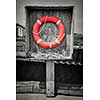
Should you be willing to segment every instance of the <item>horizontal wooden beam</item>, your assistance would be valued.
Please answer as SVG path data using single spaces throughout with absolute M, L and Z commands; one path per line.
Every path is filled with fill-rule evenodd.
M 62 10 L 71 9 L 72 10 L 73 9 L 73 5 L 65 6 L 59 6 L 55 5 L 57 6 L 44 5 L 42 6 L 33 6 L 35 7 L 31 6 L 25 6 L 26 9 L 31 9 L 38 10 L 42 9 L 43 10 Z

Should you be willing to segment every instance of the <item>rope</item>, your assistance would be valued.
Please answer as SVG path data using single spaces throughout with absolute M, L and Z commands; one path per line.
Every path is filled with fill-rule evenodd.
M 45 27 L 45 24 L 47 20 L 48 16 L 46 16 L 44 23 L 40 31 L 39 32 L 40 34 Z

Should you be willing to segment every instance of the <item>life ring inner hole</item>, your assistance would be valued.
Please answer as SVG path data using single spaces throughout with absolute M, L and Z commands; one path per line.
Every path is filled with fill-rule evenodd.
M 47 42 L 51 42 L 56 40 L 58 36 L 59 32 L 59 30 L 56 24 L 52 22 L 45 22 L 47 23 L 42 23 L 39 29 L 39 36 L 43 41 Z

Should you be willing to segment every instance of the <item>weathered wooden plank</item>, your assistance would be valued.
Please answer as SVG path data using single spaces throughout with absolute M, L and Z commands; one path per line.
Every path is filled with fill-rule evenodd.
M 16 85 L 16 92 L 19 93 L 41 93 L 45 94 L 46 92 L 45 82 L 33 81 L 26 81 L 28 82 L 24 81 L 26 82 L 17 82 Z M 83 94 L 83 88 L 81 84 L 71 84 L 57 83 L 56 86 L 56 92 L 57 94 L 70 95 L 82 96 Z
M 83 96 L 83 90 L 61 90 L 60 88 L 57 92 L 57 94 L 59 94 L 70 95 L 79 96 Z
M 17 82 L 16 87 L 16 92 L 19 93 L 46 93 L 45 90 L 46 92 L 45 87 L 45 83 L 41 83 L 41 86 L 39 81 L 26 81 L 24 82 Z
M 54 87 L 55 89 L 54 82 L 54 61 L 46 61 L 46 95 L 49 96 L 55 96 L 55 90 Z

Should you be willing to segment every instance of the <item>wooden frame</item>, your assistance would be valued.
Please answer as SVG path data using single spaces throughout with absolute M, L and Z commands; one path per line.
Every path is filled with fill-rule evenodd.
M 72 16 L 71 29 L 71 35 L 66 35 L 66 41 L 67 39 L 66 43 L 68 46 L 65 51 L 67 52 L 70 51 L 70 55 L 65 56 L 67 57 L 61 58 L 57 58 L 57 57 L 53 59 L 51 56 L 51 58 L 47 56 L 47 58 L 43 58 L 42 55 L 39 59 L 41 58 L 41 60 L 59 60 L 66 59 L 64 60 L 71 59 L 72 59 L 73 49 L 73 38 L 74 24 L 74 19 L 73 21 L 74 17 L 74 6 L 25 6 L 26 12 L 26 25 L 27 29 L 26 27 L 27 37 L 27 52 L 28 52 L 30 47 L 29 46 L 29 23 L 28 14 L 28 10 L 32 9 L 37 10 L 42 10 L 40 9 L 45 10 L 51 10 L 49 9 L 54 10 L 63 10 L 72 9 L 73 13 L 72 11 Z M 37 59 L 38 61 L 38 58 L 34 58 L 32 59 Z M 45 56 L 44 54 L 43 56 Z

